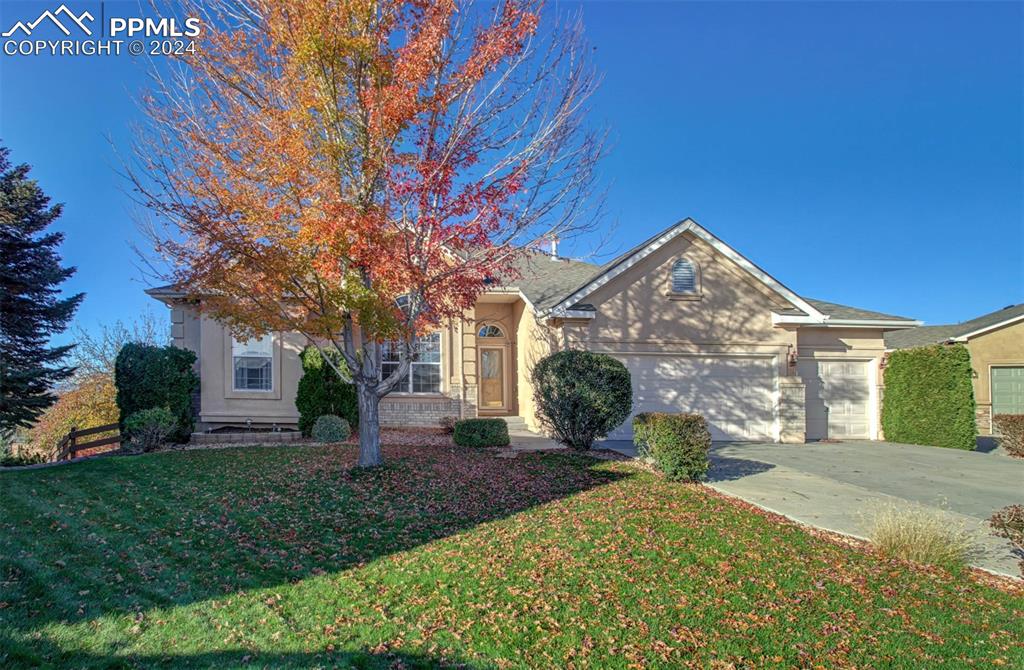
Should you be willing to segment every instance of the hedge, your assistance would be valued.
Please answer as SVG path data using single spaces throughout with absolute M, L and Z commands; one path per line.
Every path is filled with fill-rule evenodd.
M 633 399 L 630 373 L 621 362 L 608 355 L 580 350 L 566 350 L 546 356 L 536 364 L 532 372 L 534 395 L 539 419 L 558 441 L 574 449 L 589 449 L 595 440 L 604 437 L 624 422 L 632 410 Z
M 298 385 L 295 403 L 299 413 L 298 427 L 306 437 L 310 435 L 314 424 L 321 415 L 334 415 L 345 419 L 352 431 L 357 431 L 359 426 L 358 401 L 355 386 L 341 379 L 330 365 L 325 364 L 320 350 L 313 346 L 308 346 L 301 354 L 303 373 Z M 328 353 L 344 371 L 346 367 L 338 353 L 328 350 Z
M 634 442 L 642 456 L 652 460 L 656 468 L 660 470 L 672 481 L 700 481 L 709 469 L 708 453 L 712 443 L 711 436 L 706 420 L 700 414 L 684 414 L 651 412 L 636 415 L 633 420 Z
M 188 442 L 193 428 L 192 393 L 199 388 L 199 380 L 192 368 L 197 358 L 193 351 L 172 346 L 159 346 L 137 343 L 128 343 L 121 348 L 115 362 L 116 403 L 118 407 L 120 428 L 124 432 L 126 418 L 139 411 L 160 407 L 167 408 L 176 419 L 176 428 L 168 437 L 177 442 Z
M 496 447 L 507 446 L 510 442 L 507 423 L 503 419 L 497 418 L 476 418 L 457 421 L 454 427 L 453 440 L 458 446 L 475 447 Z
M 890 355 L 884 376 L 885 390 L 882 412 L 882 425 L 887 441 L 972 450 L 976 447 L 975 407 L 972 384 L 972 371 L 969 351 L 962 344 L 939 345 L 896 351 Z

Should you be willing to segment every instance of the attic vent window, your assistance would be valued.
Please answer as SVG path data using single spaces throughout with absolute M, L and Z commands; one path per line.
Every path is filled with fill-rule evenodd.
M 692 294 L 696 293 L 696 271 L 692 263 L 684 259 L 679 259 L 673 264 L 671 272 L 671 292 L 674 294 Z

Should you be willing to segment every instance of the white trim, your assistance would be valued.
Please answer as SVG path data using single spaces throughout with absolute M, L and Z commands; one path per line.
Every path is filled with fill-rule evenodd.
M 687 218 L 666 231 L 644 247 L 639 249 L 607 271 L 601 274 L 547 311 L 548 315 L 556 315 L 568 305 L 575 304 L 599 288 L 605 285 L 638 263 L 681 234 L 689 231 L 710 245 L 750 274 L 820 323 L 826 320 L 826 316 L 807 302 L 690 218 Z
M 1019 321 L 1024 320 L 1024 314 L 1019 315 L 1005 320 L 967 333 L 950 339 L 950 341 L 959 342 L 965 342 L 970 338 Z
M 812 317 L 782 315 L 772 312 L 772 319 L 773 325 L 809 325 L 815 327 L 870 328 L 907 329 L 923 325 L 923 321 L 915 320 L 858 319 L 835 319 L 826 315 L 824 322 L 814 321 Z

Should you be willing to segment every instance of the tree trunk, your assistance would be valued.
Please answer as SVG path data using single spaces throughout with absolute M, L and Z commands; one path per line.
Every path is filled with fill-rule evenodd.
M 380 445 L 379 400 L 376 387 L 363 383 L 357 383 L 357 389 L 359 420 L 359 448 L 358 467 L 375 467 L 382 465 L 382 459 Z

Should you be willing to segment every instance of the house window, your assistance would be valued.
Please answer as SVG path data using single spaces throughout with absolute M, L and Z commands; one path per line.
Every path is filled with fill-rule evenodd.
M 413 345 L 413 355 L 409 370 L 393 389 L 394 392 L 407 393 L 441 393 L 441 337 L 439 332 L 417 338 Z M 382 354 L 381 379 L 385 379 L 399 367 L 399 348 L 396 343 L 384 342 Z
M 677 294 L 696 293 L 696 271 L 694 265 L 685 259 L 679 259 L 673 264 L 671 274 L 671 292 Z
M 259 338 L 246 341 L 239 341 L 232 338 L 233 380 L 233 388 L 237 391 L 273 391 L 273 339 L 271 333 Z
M 500 327 L 493 325 L 483 325 L 478 332 L 478 337 L 485 338 L 503 338 L 504 334 Z

